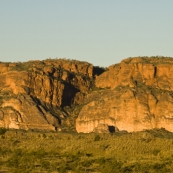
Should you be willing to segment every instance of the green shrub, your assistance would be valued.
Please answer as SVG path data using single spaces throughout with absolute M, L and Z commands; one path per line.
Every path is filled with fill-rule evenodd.
M 5 136 L 3 135 L 2 134 L 1 139 L 5 139 Z
M 96 162 L 100 165 L 102 165 L 106 162 L 105 158 L 102 157 L 96 160 Z
M 42 137 L 45 138 L 46 138 L 46 134 L 43 134 Z
M 7 129 L 3 128 L 0 128 L 0 135 L 4 135 L 6 133 Z
M 68 166 L 65 164 L 64 164 L 58 169 L 59 173 L 66 173 L 68 169 Z
M 164 168 L 165 166 L 165 164 L 163 163 L 155 163 L 153 166 L 154 169 L 156 170 L 160 170 Z
M 155 149 L 153 151 L 153 155 L 157 156 L 160 151 L 161 150 Z
M 17 168 L 19 166 L 20 162 L 18 157 L 12 157 L 8 159 L 7 164 L 8 167 L 13 167 Z
M 48 169 L 50 168 L 50 162 L 45 160 L 43 160 L 41 164 L 43 168 Z
M 102 166 L 101 164 L 102 170 L 102 172 L 105 173 L 120 173 L 121 171 L 120 172 L 122 165 L 122 163 L 117 161 L 116 159 L 112 159 L 110 160 L 105 160 L 105 162 Z M 125 170 L 126 171 L 132 171 L 132 168 L 127 168 L 129 169 Z
M 94 141 L 100 141 L 100 136 L 98 135 L 96 135 L 94 139 Z

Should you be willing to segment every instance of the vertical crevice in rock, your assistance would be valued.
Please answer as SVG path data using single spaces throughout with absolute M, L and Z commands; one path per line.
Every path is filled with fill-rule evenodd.
M 75 88 L 71 85 L 70 84 L 68 85 L 64 85 L 64 88 L 62 96 L 62 102 L 61 106 L 62 108 L 66 106 L 71 106 L 74 102 L 74 98 L 77 92 L 80 92 L 79 89 Z
M 154 78 L 156 78 L 157 74 L 157 67 L 155 65 L 154 70 Z

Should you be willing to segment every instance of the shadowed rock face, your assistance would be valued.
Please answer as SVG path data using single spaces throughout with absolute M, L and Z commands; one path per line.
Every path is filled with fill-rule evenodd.
M 24 63 L 0 63 L 0 127 L 19 129 L 60 130 L 74 130 L 74 126 L 78 132 L 90 133 L 88 132 L 108 133 L 120 130 L 133 131 L 139 131 L 144 129 L 163 128 L 173 132 L 173 58 L 152 57 L 150 58 L 145 57 L 141 58 L 129 58 L 124 60 L 119 64 L 112 65 L 105 71 L 103 68 L 95 67 L 89 63 L 72 60 L 71 61 L 62 59 L 52 60 L 50 59 L 42 61 L 31 61 Z
M 90 91 L 93 84 L 94 68 L 91 64 L 84 62 L 63 60 L 62 58 L 57 60 L 32 61 L 25 63 L 0 63 L 0 127 L 19 129 L 31 129 L 50 130 L 54 130 L 58 128 L 62 124 L 61 117 L 65 117 L 68 115 L 63 110 L 64 106 L 69 106 L 79 104 L 85 95 Z
M 173 58 L 163 58 L 157 57 L 153 58 L 129 58 L 123 61 L 119 64 L 114 65 L 109 67 L 107 71 L 106 71 L 96 78 L 95 84 L 99 88 L 104 88 L 87 96 L 86 105 L 82 108 L 76 121 L 76 128 L 78 132 L 85 132 L 87 133 L 92 132 L 101 124 L 103 124 L 114 127 L 120 130 L 135 131 L 139 131 L 145 129 L 160 128 L 164 128 L 170 131 L 173 131 Z

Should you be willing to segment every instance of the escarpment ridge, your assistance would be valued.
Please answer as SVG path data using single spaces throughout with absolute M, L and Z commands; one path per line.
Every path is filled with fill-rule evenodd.
M 96 78 L 95 84 L 97 88 L 103 88 L 99 92 L 91 93 L 89 97 L 93 98 L 90 102 L 83 107 L 78 116 L 76 126 L 78 132 L 90 132 L 97 128 L 98 124 L 106 124 L 111 127 L 115 127 L 115 129 L 131 131 L 139 131 L 145 129 L 160 128 L 164 128 L 170 131 L 173 131 L 173 58 L 155 57 L 139 57 L 137 58 L 129 58 L 124 60 L 119 64 L 113 65 L 109 67 L 107 71 L 106 71 Z M 99 95 L 99 99 L 94 99 L 91 95 Z
M 98 74 L 103 70 L 88 63 L 87 62 L 71 61 L 63 59 L 51 60 L 53 59 L 48 59 L 43 61 L 31 61 L 23 63 L 0 63 L 0 126 L 5 128 L 26 129 L 31 129 L 50 130 L 61 129 L 61 125 L 66 123 L 67 118 L 69 115 L 65 108 L 74 105 L 78 105 L 86 94 L 92 89 L 94 82 L 94 75 Z M 68 119 L 68 124 L 70 127 L 70 123 Z
M 137 57 L 135 58 L 128 58 L 117 64 L 112 65 L 107 68 L 96 67 L 89 63 L 74 60 L 58 59 L 49 59 L 41 61 L 31 61 L 23 63 L 10 63 L 0 62 L 0 127 L 19 129 L 57 130 L 74 131 L 88 133 L 90 132 L 105 133 L 121 130 L 132 131 L 138 131 L 146 129 L 163 128 L 173 132 L 173 58 L 163 57 Z

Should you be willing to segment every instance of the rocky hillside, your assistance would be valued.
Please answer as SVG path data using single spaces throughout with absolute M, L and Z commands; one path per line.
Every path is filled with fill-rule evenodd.
M 90 64 L 86 62 L 81 62 L 73 60 L 72 61 L 61 59 L 53 60 L 49 59 L 44 61 L 31 61 L 24 63 L 0 63 L 0 108 L 0 126 L 5 128 L 26 129 L 54 130 L 61 130 L 61 127 L 73 126 L 68 118 L 71 116 L 66 109 L 74 105 L 79 105 L 82 101 L 85 95 L 86 95 L 92 90 L 94 83 L 94 76 L 100 74 L 103 70 Z M 75 121 L 71 117 L 73 125 Z
M 95 67 L 90 63 L 73 60 L 57 59 L 49 59 L 42 61 L 31 61 L 24 63 L 8 63 L 0 62 L 0 127 L 20 129 L 59 130 L 74 131 L 87 133 L 92 132 L 111 132 L 119 130 L 138 131 L 145 129 L 160 128 L 164 128 L 173 132 L 173 58 L 159 57 L 139 57 L 137 58 L 129 58 L 124 60 L 119 64 L 112 65 L 106 69 Z
M 101 90 L 93 92 L 87 96 L 86 103 L 80 112 L 78 117 L 76 121 L 76 127 L 78 132 L 89 132 L 96 131 L 100 130 L 100 124 L 104 125 L 104 131 L 107 127 L 107 129 L 115 131 L 116 130 L 139 131 L 145 129 L 160 128 L 164 128 L 170 131 L 173 131 L 173 58 L 155 57 L 150 58 L 146 57 L 140 58 L 129 58 L 124 60 L 119 64 L 113 65 L 109 67 L 107 71 L 106 71 L 96 78 L 95 84 L 97 88 L 101 88 Z

